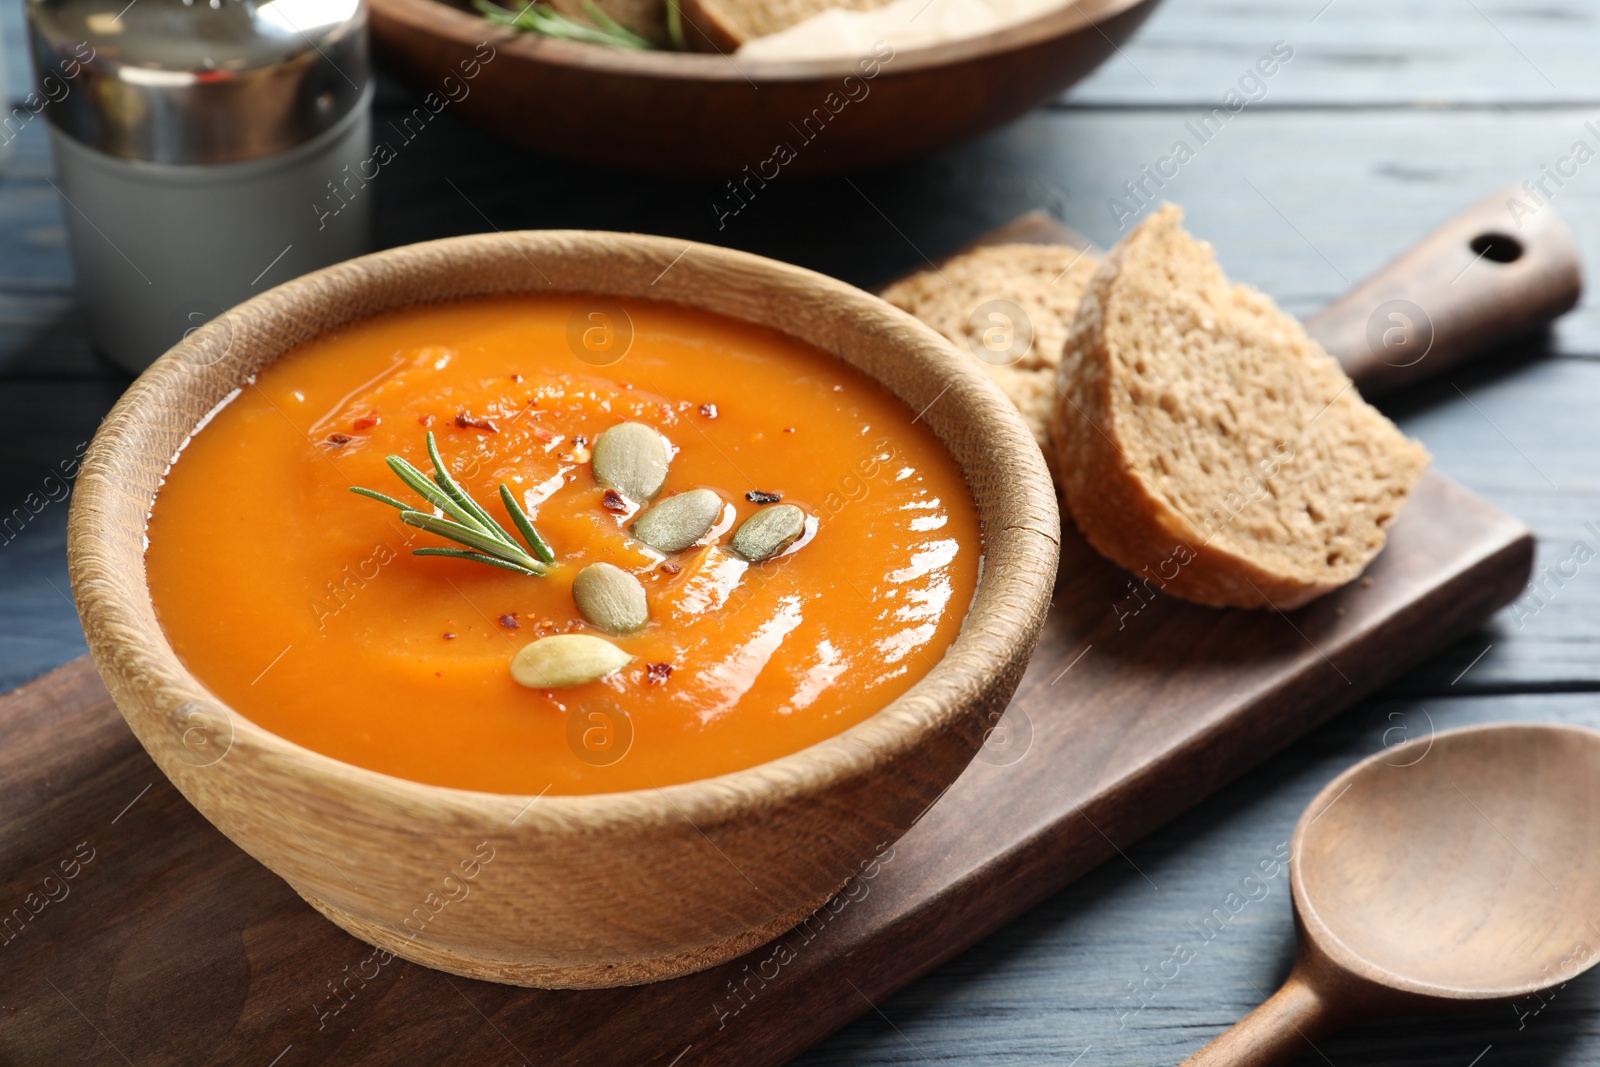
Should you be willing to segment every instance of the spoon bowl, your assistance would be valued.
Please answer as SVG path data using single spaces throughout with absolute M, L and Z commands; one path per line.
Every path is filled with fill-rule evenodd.
M 1301 949 L 1286 984 L 1262 1006 L 1185 1063 L 1198 1066 L 1283 1064 L 1308 1051 L 1317 1038 L 1360 1018 L 1438 1011 L 1521 997 L 1565 983 L 1595 963 L 1600 927 L 1592 919 L 1600 896 L 1600 732 L 1566 726 L 1503 724 L 1457 730 L 1414 740 L 1368 758 L 1337 777 L 1307 807 L 1292 838 L 1291 885 Z

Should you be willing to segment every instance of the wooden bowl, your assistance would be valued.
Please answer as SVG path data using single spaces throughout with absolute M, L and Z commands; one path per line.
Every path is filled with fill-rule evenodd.
M 1139 26 L 1156 0 L 1085 0 L 1005 30 L 942 45 L 899 51 L 867 78 L 857 60 L 733 60 L 726 55 L 632 51 L 523 34 L 493 27 L 476 14 L 435 0 L 369 0 L 374 49 L 383 67 L 421 91 L 433 91 L 465 120 L 522 145 L 585 162 L 685 177 L 737 179 L 744 199 L 777 176 L 813 176 L 865 169 L 907 159 L 993 128 L 1042 103 L 1089 73 Z M 792 160 L 774 154 L 779 144 L 793 149 Z M 729 194 L 725 211 L 740 203 Z
M 158 766 L 210 821 L 346 931 L 405 959 L 476 978 L 544 987 L 591 987 L 640 983 L 713 966 L 770 939 L 821 906 L 880 849 L 903 833 L 963 770 L 1012 693 L 1036 642 L 1051 592 L 1060 536 L 1055 498 L 1042 458 L 1017 413 L 979 370 L 930 329 L 865 292 L 808 271 L 721 248 L 635 235 L 552 231 L 462 237 L 395 249 L 327 268 L 273 289 L 199 328 L 136 381 L 103 423 L 83 464 L 71 512 L 68 552 L 73 585 L 90 651 L 119 708 Z M 426 786 L 345 764 L 288 742 L 227 708 L 180 664 L 157 622 L 144 576 L 143 537 L 153 498 L 171 459 L 202 419 L 259 368 L 292 347 L 353 320 L 420 303 L 478 294 L 559 291 L 666 301 L 759 323 L 809 341 L 878 379 L 915 410 L 959 461 L 985 529 L 984 564 L 973 603 L 957 640 L 927 676 L 877 714 L 830 740 L 756 768 L 657 790 L 582 796 L 516 796 Z

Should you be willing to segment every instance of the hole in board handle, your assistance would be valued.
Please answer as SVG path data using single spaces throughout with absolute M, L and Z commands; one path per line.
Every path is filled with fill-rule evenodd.
M 1469 243 L 1469 247 L 1476 256 L 1500 263 L 1512 263 L 1523 256 L 1523 245 L 1516 238 L 1500 233 L 1490 232 L 1477 235 Z

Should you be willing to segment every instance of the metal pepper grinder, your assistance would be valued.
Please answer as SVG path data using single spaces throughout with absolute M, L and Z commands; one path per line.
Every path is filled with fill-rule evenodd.
M 372 89 L 363 0 L 27 0 L 37 94 L 44 102 L 82 302 L 93 343 L 116 364 L 137 373 L 196 326 L 282 281 L 369 250 L 373 165 L 369 114 Z

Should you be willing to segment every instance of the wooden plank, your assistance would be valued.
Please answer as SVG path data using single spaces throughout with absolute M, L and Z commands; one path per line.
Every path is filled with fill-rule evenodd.
M 953 251 L 1030 210 L 1042 208 L 1105 248 L 1123 232 L 1107 203 L 1170 152 L 1193 115 L 1166 111 L 1038 111 L 995 133 L 912 164 L 844 179 L 770 185 L 720 230 L 712 207 L 718 189 L 697 183 L 655 182 L 554 161 L 494 144 L 442 116 L 376 181 L 380 243 L 390 245 L 462 232 L 557 225 L 642 230 L 731 246 L 806 266 L 870 289 Z M 1587 109 L 1563 108 L 1538 111 L 1476 112 L 1243 112 L 1203 146 L 1157 194 L 1185 205 L 1192 230 L 1214 243 L 1231 275 L 1262 288 L 1298 316 L 1308 316 L 1449 216 L 1502 184 L 1536 178 L 1568 151 L 1593 116 Z M 1551 201 L 1577 232 L 1586 262 L 1600 261 L 1600 187 L 1584 170 Z M 1600 356 L 1600 299 L 1592 289 L 1554 333 L 1552 353 Z
M 75 282 L 68 250 L 63 211 L 68 210 L 48 181 L 53 172 L 44 117 L 31 118 L 8 147 L 0 189 L 0 379 L 110 377 L 109 367 L 92 353 L 75 299 Z
M 122 391 L 120 382 L 91 379 L 47 382 L 7 381 L 0 385 L 0 543 L 0 689 L 9 689 L 83 653 L 85 642 L 70 598 L 65 557 L 65 529 L 72 474 L 103 413 Z
M 1108 247 L 1159 198 L 1185 205 L 1189 229 L 1213 242 L 1231 276 L 1258 286 L 1300 317 L 1311 314 L 1457 211 L 1500 185 L 1535 179 L 1584 135 L 1599 150 L 1600 139 L 1583 127 L 1593 116 L 1581 108 L 1518 113 L 1243 112 L 1202 146 L 1186 125 L 1193 117 L 1183 112 L 1035 112 L 1007 129 L 951 151 L 914 173 L 887 173 L 854 179 L 860 191 L 830 204 L 842 230 L 883 239 L 872 251 L 891 260 L 869 264 L 855 246 L 809 251 L 809 266 L 874 285 L 954 250 L 1026 211 L 1042 207 L 1102 247 Z M 1586 263 L 1600 260 L 1600 184 L 1580 179 L 1568 182 L 1549 202 L 1573 225 Z M 1592 286 L 1579 307 L 1556 327 L 1551 351 L 1579 355 L 1600 353 L 1600 300 Z M 1178 139 L 1195 149 L 1194 158 L 1160 189 L 1151 184 L 1141 200 L 1130 198 L 1124 186 L 1169 155 Z M 775 198 L 768 237 L 794 207 Z M 1134 211 L 1119 220 L 1113 198 Z M 749 226 L 769 225 L 752 207 Z
M 800 931 L 785 936 L 792 960 L 771 945 L 713 971 L 638 989 L 546 993 L 468 982 L 400 963 L 376 965 L 338 1001 L 332 989 L 370 953 L 300 904 L 282 883 L 247 859 L 191 812 L 124 731 L 81 660 L 0 701 L 0 768 L 19 818 L 0 828 L 0 898 L 39 911 L 3 949 L 13 961 L 0 980 L 0 1002 L 19 1007 L 2 1049 L 22 1062 L 57 1062 L 90 1050 L 84 1019 L 128 1057 L 250 1064 L 292 1044 L 299 1062 L 372 1064 L 503 1058 L 509 1050 L 537 1064 L 671 1063 L 760 1065 L 779 1063 L 989 932 L 1469 627 L 1521 588 L 1532 547 L 1525 527 L 1439 476 L 1429 475 L 1393 529 L 1390 544 L 1363 581 L 1292 615 L 1217 611 L 1137 594 L 1126 576 L 1068 535 L 1052 618 L 1014 703 L 979 759 L 866 879 Z M 97 853 L 77 900 L 43 905 L 35 887 L 84 841 Z M 180 1005 L 160 992 L 202 968 Z M 463 1025 L 462 999 L 493 1025 Z
M 1452 472 L 1469 488 L 1526 519 L 1539 533 L 1535 582 L 1479 636 L 1405 680 L 1406 691 L 1420 694 L 1468 691 L 1505 692 L 1526 688 L 1557 690 L 1600 686 L 1600 527 L 1600 495 L 1590 446 L 1595 439 L 1595 391 L 1600 391 L 1600 362 L 1572 360 L 1509 360 L 1497 364 L 1494 360 L 1416 389 L 1394 411 L 1403 427 L 1427 444 L 1439 469 Z M 1460 684 L 1452 684 L 1456 675 L 1491 644 L 1492 648 Z
M 1276 40 L 1290 43 L 1296 52 L 1289 65 L 1267 82 L 1263 106 L 1412 105 L 1426 107 L 1593 102 L 1600 98 L 1600 77 L 1588 55 L 1600 22 L 1592 5 L 1575 0 L 1529 5 L 1465 5 L 1442 0 L 1319 0 L 1303 3 L 1238 3 L 1233 0 L 1166 0 L 1122 51 L 1064 97 L 1070 104 L 1091 106 L 1216 105 Z
M 534 156 L 462 126 L 445 111 L 372 182 L 382 246 L 486 229 L 567 226 L 654 232 L 722 244 L 795 262 L 870 289 L 951 251 L 1029 210 L 1044 208 L 1105 247 L 1122 233 L 1107 202 L 1168 152 L 1193 115 L 1173 111 L 1037 112 L 1001 131 L 920 162 L 846 180 L 771 185 L 720 230 L 712 207 L 719 190 L 703 184 L 652 181 Z M 1264 289 L 1297 315 L 1308 315 L 1456 210 L 1504 182 L 1537 179 L 1585 136 L 1591 111 L 1558 107 L 1536 112 L 1244 112 L 1200 150 L 1160 194 L 1186 206 L 1193 230 L 1215 243 L 1229 272 Z M 21 162 L 0 189 L 0 306 L 14 309 L 0 320 L 0 376 L 111 375 L 89 353 L 70 306 L 71 276 L 56 194 L 45 181 L 49 164 L 43 128 L 33 123 L 18 140 Z M 1578 233 L 1587 262 L 1600 263 L 1600 188 L 1585 169 L 1551 201 Z M 1600 298 L 1592 291 L 1553 333 L 1552 354 L 1600 356 Z

